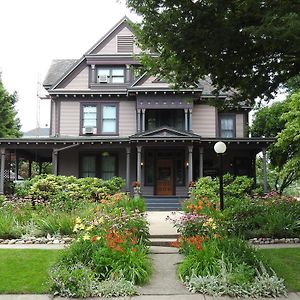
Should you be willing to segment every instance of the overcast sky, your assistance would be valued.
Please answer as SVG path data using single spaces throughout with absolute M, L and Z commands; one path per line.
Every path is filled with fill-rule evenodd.
M 39 78 L 43 81 L 52 59 L 79 58 L 92 46 L 125 15 L 135 21 L 139 19 L 125 7 L 124 1 L 110 0 L 0 0 L 0 68 L 4 85 L 10 92 L 17 91 L 19 98 L 17 108 L 23 131 L 35 128 L 37 123 L 36 111 L 37 103 L 37 83 Z M 42 128 L 49 123 L 49 102 L 44 100 L 41 104 L 40 124 Z

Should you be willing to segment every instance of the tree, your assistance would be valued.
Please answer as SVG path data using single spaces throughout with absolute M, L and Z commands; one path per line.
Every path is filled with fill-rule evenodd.
M 3 85 L 1 79 L 0 82 L 0 138 L 14 137 L 18 137 L 21 136 L 20 127 L 20 122 L 18 118 L 16 117 L 17 113 L 15 109 L 15 105 L 17 101 L 17 95 L 16 93 L 10 94 L 7 92 Z
M 144 18 L 135 28 L 140 47 L 146 51 L 141 62 L 147 66 L 151 73 L 159 75 L 180 86 L 189 86 L 199 79 L 209 75 L 216 90 L 216 94 L 222 90 L 232 90 L 233 94 L 231 103 L 236 104 L 241 100 L 246 100 L 252 106 L 256 97 L 266 100 L 273 98 L 278 87 L 299 74 L 300 70 L 300 2 L 289 0 L 224 0 L 127 0 L 127 5 Z M 148 55 L 146 49 L 150 49 L 159 54 L 156 58 Z
M 276 137 L 276 143 L 269 148 L 270 165 L 275 175 L 274 183 L 274 187 L 281 195 L 287 187 L 300 178 L 300 90 L 289 96 L 285 101 L 272 104 L 271 106 L 263 108 L 257 111 L 251 130 L 253 136 L 271 136 Z

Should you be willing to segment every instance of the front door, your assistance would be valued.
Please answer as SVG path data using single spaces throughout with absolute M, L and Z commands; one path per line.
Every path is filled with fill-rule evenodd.
M 163 195 L 167 196 L 169 195 L 173 195 L 173 160 L 167 159 L 160 159 L 162 160 L 157 160 L 156 167 L 156 194 L 159 195 Z

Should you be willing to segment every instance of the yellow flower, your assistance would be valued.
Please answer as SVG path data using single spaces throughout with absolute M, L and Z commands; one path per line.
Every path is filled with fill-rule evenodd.
M 210 223 L 212 223 L 214 221 L 213 218 L 209 218 L 208 221 Z
M 100 224 L 104 222 L 104 220 L 103 216 L 99 218 L 98 223 Z
M 95 226 L 91 225 L 86 228 L 87 231 L 91 231 L 94 227 Z
M 217 227 L 214 223 L 211 227 L 212 229 L 216 229 Z
M 90 240 L 90 236 L 87 234 L 86 233 L 83 237 L 83 240 Z
M 206 227 L 210 224 L 207 222 L 206 222 L 202 224 L 204 225 L 202 226 Z
M 76 224 L 81 224 L 82 222 L 81 218 L 79 217 L 77 217 L 75 221 Z

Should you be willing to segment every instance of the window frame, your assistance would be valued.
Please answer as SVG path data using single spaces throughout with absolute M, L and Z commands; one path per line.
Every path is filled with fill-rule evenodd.
M 87 178 L 89 177 L 84 177 L 82 176 L 83 172 L 83 161 L 84 157 L 95 157 L 95 178 L 102 178 L 102 157 L 102 153 L 107 152 L 108 152 L 110 156 L 114 156 L 115 158 L 115 166 L 114 170 L 115 175 L 113 176 L 119 176 L 119 159 L 120 153 L 121 152 L 105 150 L 105 149 L 100 152 L 100 155 L 95 153 L 96 152 L 80 152 L 79 157 L 79 168 L 78 172 L 79 178 Z
M 104 85 L 108 84 L 115 85 L 122 85 L 126 84 L 126 68 L 125 66 L 113 65 L 115 66 L 107 65 L 98 65 L 100 66 L 96 66 L 96 84 L 99 85 Z M 106 83 L 100 83 L 98 80 L 98 71 L 102 69 L 108 69 L 109 73 L 108 78 L 108 82 Z M 113 76 L 113 70 L 118 70 L 116 69 L 123 70 L 123 76 Z M 119 78 L 124 78 L 124 81 L 122 82 L 118 82 L 114 83 L 113 80 L 114 77 Z
M 83 131 L 84 115 L 83 110 L 84 112 L 84 106 L 96 106 L 96 115 L 97 119 L 96 126 L 96 133 L 92 135 L 103 136 L 118 136 L 119 134 L 119 102 L 113 101 L 105 101 L 103 102 L 80 102 L 80 130 L 79 135 L 82 136 L 86 136 L 86 135 Z M 103 117 L 103 107 L 106 105 L 115 106 L 116 108 L 116 131 L 114 132 L 107 132 L 103 133 L 102 123 Z
M 219 134 L 217 135 L 221 138 L 225 138 L 227 137 L 223 137 L 222 134 L 221 122 L 222 118 L 229 118 L 233 120 L 233 136 L 228 138 L 235 138 L 236 136 L 236 114 L 234 113 L 220 113 L 218 119 L 219 126 L 218 127 Z

